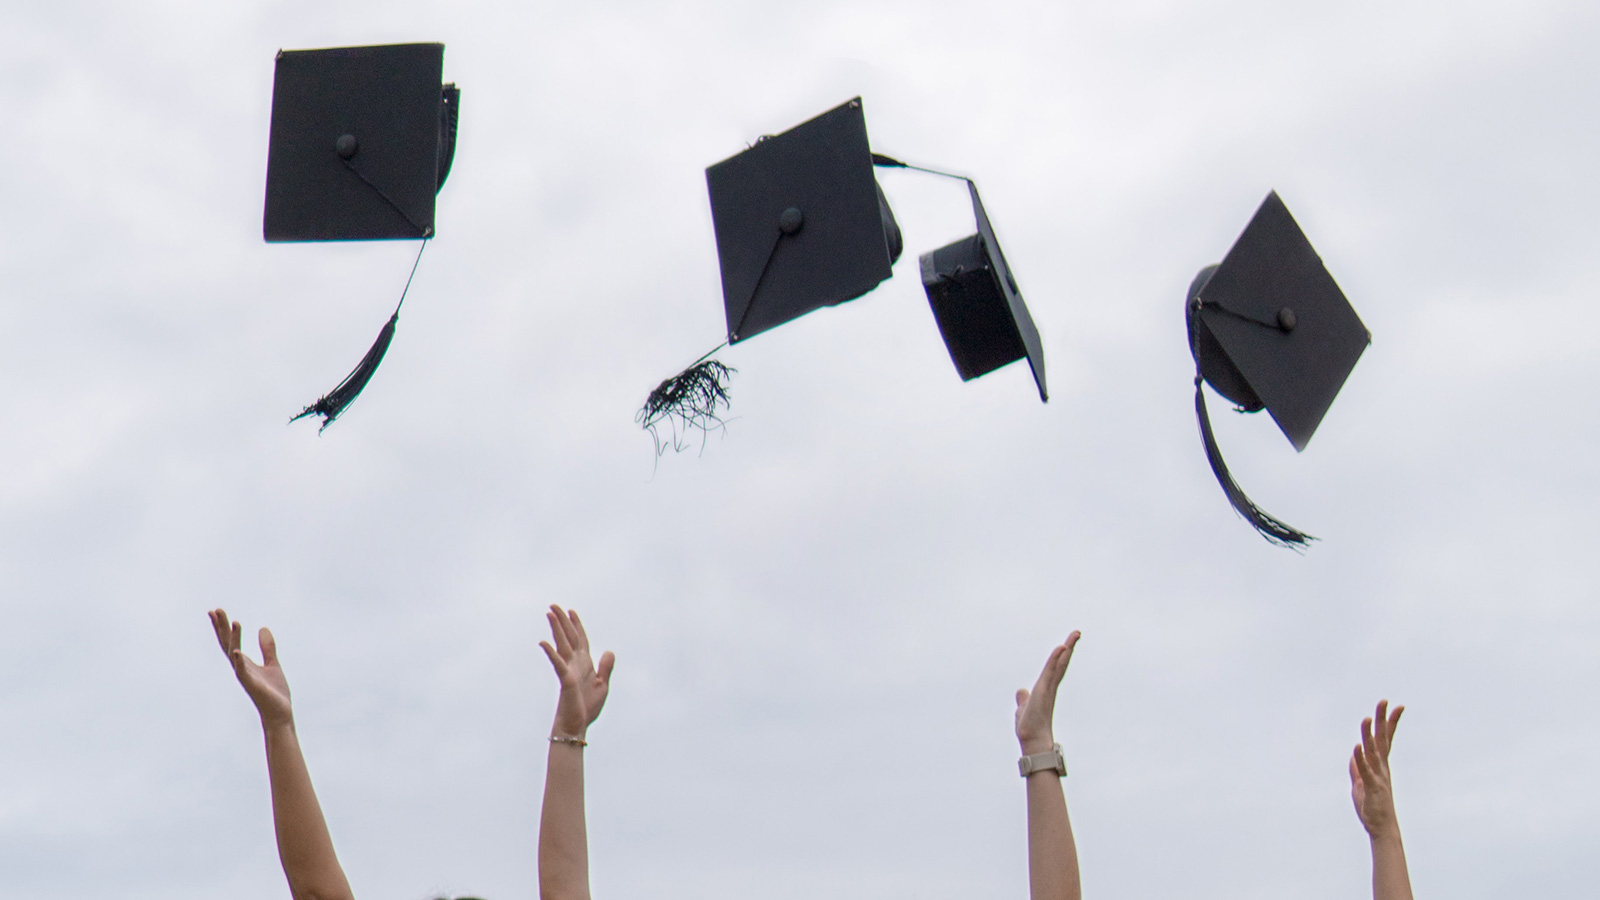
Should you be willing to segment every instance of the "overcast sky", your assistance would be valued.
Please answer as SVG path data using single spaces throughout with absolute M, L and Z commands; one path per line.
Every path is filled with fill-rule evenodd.
M 1381 696 L 1408 705 L 1394 760 L 1398 804 L 1419 897 L 1591 896 L 1600 817 L 1600 622 L 1593 551 L 1600 296 L 1600 6 L 1568 0 L 1421 2 L 812 3 L 20 2 L 0 4 L 0 666 L 0 896 L 87 899 L 283 898 L 258 726 L 203 617 L 214 605 L 276 632 L 309 762 L 351 883 L 361 898 L 534 898 L 538 806 L 555 681 L 537 647 L 546 603 L 572 604 L 618 661 L 612 697 L 588 748 L 593 881 L 597 897 L 732 900 L 1025 897 L 1024 812 L 1010 699 L 1072 628 L 1084 630 L 1056 718 L 1089 898 L 1351 898 L 1368 892 L 1368 857 L 1344 767 L 1360 719 Z M 900 170 L 880 173 L 907 242 L 895 276 L 866 297 L 759 336 L 720 357 L 737 368 L 728 431 L 658 463 L 632 415 L 652 385 L 717 344 L 725 328 L 703 168 L 859 94 L 875 151 L 974 174 L 1043 338 L 1053 399 L 1041 406 L 1024 365 L 962 384 L 942 346 L 917 276 L 916 257 L 973 230 L 961 185 Z M 416 245 L 265 245 L 260 222 L 275 51 L 405 41 L 444 41 L 446 77 L 463 88 L 459 152 L 393 348 L 367 392 L 328 433 L 286 421 L 354 366 L 394 305 Z M 1268 418 L 1211 410 L 1233 474 L 1262 507 L 1323 539 L 1302 556 L 1267 544 L 1233 513 L 1208 469 L 1195 424 L 1181 305 L 1191 276 L 1221 257 L 1270 189 L 1280 192 L 1375 337 L 1307 451 L 1297 455 Z

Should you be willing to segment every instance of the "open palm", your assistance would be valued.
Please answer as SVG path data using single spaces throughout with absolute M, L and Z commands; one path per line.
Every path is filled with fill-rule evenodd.
M 1054 743 L 1053 720 L 1058 689 L 1069 664 L 1075 646 L 1081 636 L 1080 632 L 1074 631 L 1064 642 L 1053 649 L 1032 690 L 1020 689 L 1016 692 L 1015 731 L 1024 753 L 1032 754 L 1049 750 Z
M 1395 732 L 1404 707 L 1396 707 L 1392 715 L 1388 711 L 1388 700 L 1378 703 L 1374 718 L 1364 719 L 1361 725 L 1361 743 L 1354 748 L 1349 764 L 1353 801 L 1359 817 L 1370 834 L 1377 837 L 1397 828 L 1389 759 Z
M 602 655 L 597 669 L 591 653 L 588 636 L 576 612 L 553 605 L 547 615 L 555 643 L 541 641 L 540 645 L 549 658 L 560 681 L 560 691 L 554 728 L 556 735 L 581 739 L 585 737 L 587 728 L 600 713 L 609 693 L 609 681 L 614 663 L 614 655 L 609 651 Z
M 229 658 L 237 678 L 255 705 L 264 723 L 292 720 L 292 708 L 289 686 L 277 658 L 274 638 L 267 628 L 261 628 L 258 637 L 263 661 L 259 664 L 247 657 L 241 647 L 241 623 L 231 621 L 225 611 L 219 608 L 210 612 L 209 616 L 220 645 Z

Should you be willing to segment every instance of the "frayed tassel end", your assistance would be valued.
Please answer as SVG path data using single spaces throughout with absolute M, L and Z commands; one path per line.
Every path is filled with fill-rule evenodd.
M 1195 405 L 1207 457 L 1214 474 L 1235 510 L 1270 543 L 1301 551 L 1312 541 L 1317 539 L 1294 528 L 1277 519 L 1255 505 L 1231 477 L 1215 439 L 1206 406 L 1200 378 L 1196 378 Z
M 724 410 L 731 408 L 727 390 L 731 375 L 738 371 L 716 360 L 703 360 L 663 382 L 650 392 L 645 403 L 636 415 L 636 421 L 652 435 L 658 459 L 669 447 L 679 453 L 686 447 L 683 438 L 689 431 L 700 429 L 703 439 L 711 430 L 723 428 L 725 422 L 718 414 L 719 405 Z M 671 429 L 670 439 L 664 440 L 659 429 L 664 422 Z
M 385 355 L 393 339 L 398 316 L 396 312 L 382 329 L 376 341 L 355 369 L 333 390 L 292 418 L 291 423 L 312 415 L 321 415 L 324 421 L 319 429 L 319 435 L 339 417 L 360 394 L 372 377 Z

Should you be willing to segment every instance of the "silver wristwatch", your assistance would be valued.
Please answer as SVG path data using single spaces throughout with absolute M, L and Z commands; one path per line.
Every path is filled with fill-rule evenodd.
M 1034 773 L 1049 770 L 1054 770 L 1058 772 L 1060 777 L 1066 777 L 1067 769 L 1060 745 L 1056 743 L 1050 751 L 1021 757 L 1018 763 L 1020 775 L 1025 778 Z

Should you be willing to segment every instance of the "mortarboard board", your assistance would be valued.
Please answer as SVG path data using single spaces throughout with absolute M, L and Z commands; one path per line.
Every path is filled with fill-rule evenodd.
M 974 183 L 967 179 L 979 232 L 919 257 L 922 281 L 945 344 L 962 379 L 971 380 L 1017 360 L 1028 359 L 1042 402 L 1048 400 L 1042 348 L 1039 335 L 1004 257 Z
M 449 174 L 454 155 L 460 90 L 442 82 L 443 44 L 421 43 L 278 52 L 275 69 L 263 229 L 267 242 L 420 239 L 424 244 L 435 235 L 435 196 Z M 360 393 L 387 351 L 399 313 L 399 305 L 364 359 L 339 386 L 294 418 L 320 414 L 326 429 Z
M 263 232 L 268 242 L 431 238 L 434 231 L 434 198 L 448 173 L 453 156 L 459 92 L 454 85 L 442 85 L 443 44 L 427 43 L 278 52 L 275 69 Z
M 902 251 L 902 235 L 875 175 L 862 104 L 859 96 L 781 134 L 763 137 L 741 153 L 708 167 L 706 175 L 723 288 L 728 345 L 736 344 L 823 307 L 841 304 L 869 292 L 892 275 L 892 266 Z M 660 421 L 705 430 L 719 426 L 718 405 L 727 406 L 726 379 L 734 370 L 710 357 L 713 350 L 681 373 L 664 381 L 652 392 L 636 418 L 653 436 Z M 658 455 L 667 446 L 657 440 Z
M 1370 340 L 1370 334 L 1275 191 L 1269 194 L 1221 263 L 1202 270 L 1191 284 L 1185 306 L 1190 348 L 1196 364 L 1196 410 L 1210 466 L 1235 509 L 1270 542 L 1301 546 L 1311 538 L 1260 510 L 1233 481 L 1214 439 L 1201 386 L 1204 381 L 1243 412 L 1268 411 L 1297 450 L 1304 449 Z

